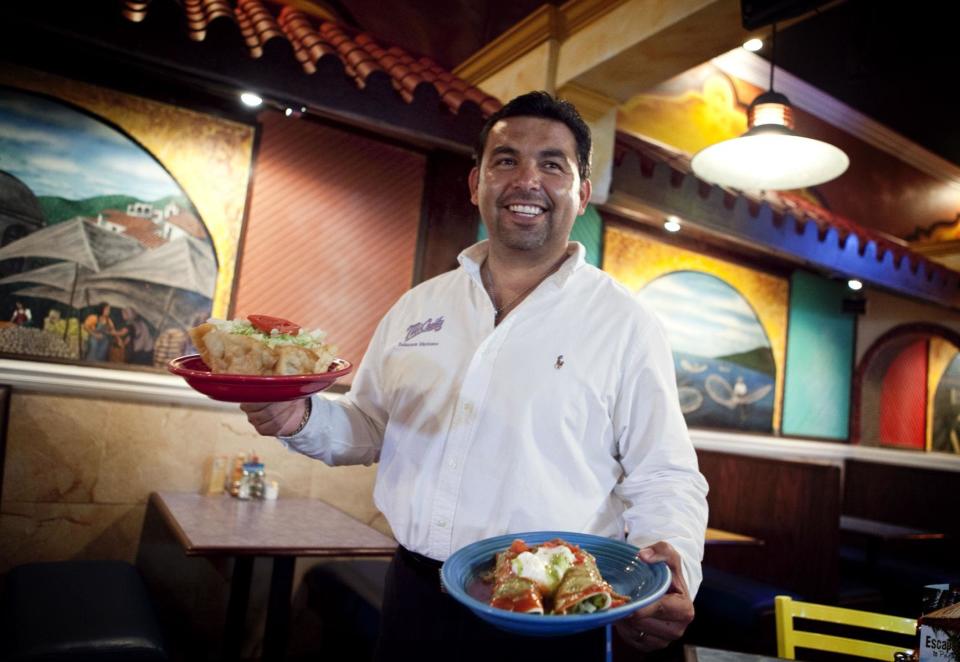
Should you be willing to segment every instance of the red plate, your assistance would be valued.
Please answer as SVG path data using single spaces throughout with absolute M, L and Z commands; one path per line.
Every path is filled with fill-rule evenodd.
M 193 354 L 174 359 L 169 362 L 167 368 L 171 373 L 181 376 L 193 389 L 215 400 L 234 402 L 277 402 L 299 399 L 328 388 L 339 378 L 349 373 L 353 369 L 350 362 L 335 358 L 330 371 L 320 374 L 281 376 L 261 376 L 212 373 L 199 355 Z

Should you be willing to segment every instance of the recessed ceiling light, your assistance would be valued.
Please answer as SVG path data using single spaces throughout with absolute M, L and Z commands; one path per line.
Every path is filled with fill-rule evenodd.
M 247 91 L 240 94 L 240 98 L 242 102 L 246 105 L 250 107 L 257 107 L 262 104 L 263 100 L 260 96 L 252 92 Z
M 674 233 L 680 231 L 681 226 L 678 219 L 674 216 L 670 216 L 665 220 L 664 225 L 664 229 L 669 232 Z
M 861 290 L 863 288 L 863 284 L 860 280 L 856 279 L 851 279 L 847 281 L 847 285 L 850 290 L 857 291 Z
M 763 48 L 763 41 L 758 38 L 750 38 L 743 43 L 742 46 L 745 50 L 752 52 L 757 52 Z

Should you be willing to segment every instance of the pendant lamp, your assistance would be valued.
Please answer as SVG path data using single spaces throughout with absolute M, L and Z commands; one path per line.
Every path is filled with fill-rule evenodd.
M 791 190 L 817 185 L 836 178 L 847 169 L 850 160 L 842 150 L 825 142 L 800 136 L 794 131 L 793 112 L 788 97 L 773 90 L 774 59 L 776 28 L 774 23 L 772 34 L 770 83 L 769 90 L 755 98 L 747 109 L 748 131 L 741 136 L 708 146 L 693 155 L 691 166 L 696 176 L 705 181 L 741 190 Z

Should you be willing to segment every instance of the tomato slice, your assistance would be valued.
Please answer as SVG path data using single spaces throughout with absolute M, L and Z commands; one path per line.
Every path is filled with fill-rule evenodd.
M 256 329 L 266 334 L 270 334 L 275 328 L 278 333 L 287 334 L 297 336 L 301 328 L 299 325 L 282 318 L 265 315 L 248 315 L 247 319 Z

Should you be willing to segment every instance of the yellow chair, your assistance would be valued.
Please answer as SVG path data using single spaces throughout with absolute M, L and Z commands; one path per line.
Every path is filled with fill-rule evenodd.
M 794 618 L 810 619 L 915 636 L 917 623 L 915 619 L 797 601 L 788 596 L 775 597 L 775 611 L 778 657 L 794 660 L 796 647 L 820 650 L 892 662 L 896 652 L 912 653 L 912 649 L 838 636 L 794 630 Z

